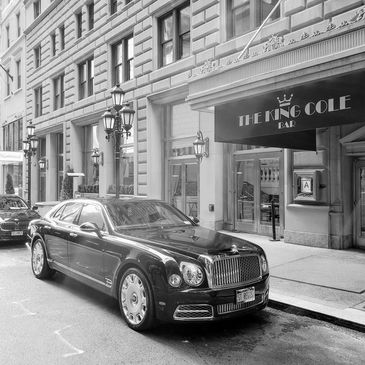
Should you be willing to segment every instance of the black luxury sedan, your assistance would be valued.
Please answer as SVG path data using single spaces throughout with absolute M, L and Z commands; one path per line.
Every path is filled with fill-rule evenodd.
M 253 243 L 203 228 L 172 206 L 162 201 L 140 198 L 118 199 L 114 198 L 78 199 L 65 201 L 55 206 L 41 219 L 33 220 L 29 226 L 32 271 L 38 279 L 50 278 L 56 270 L 118 299 L 121 313 L 129 327 L 139 331 L 151 328 L 156 321 L 209 321 L 231 317 L 262 309 L 267 305 L 269 292 L 269 269 L 264 251 Z
M 34 209 L 30 209 L 25 201 L 17 195 L 0 195 L 0 243 L 19 242 L 27 242 L 28 223 L 32 220 L 40 217 L 38 213 Z

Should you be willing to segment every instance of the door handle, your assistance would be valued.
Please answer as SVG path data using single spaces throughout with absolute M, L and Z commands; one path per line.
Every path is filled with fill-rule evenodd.
M 51 226 L 47 225 L 46 226 L 45 224 L 44 229 L 51 229 Z
M 76 237 L 79 236 L 75 233 L 72 233 L 72 232 L 68 234 L 72 237 Z

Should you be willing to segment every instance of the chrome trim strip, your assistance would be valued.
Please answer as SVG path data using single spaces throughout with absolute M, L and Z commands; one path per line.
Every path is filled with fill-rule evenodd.
M 173 319 L 178 321 L 182 321 L 211 320 L 215 317 L 214 316 L 213 306 L 212 306 L 208 304 L 182 304 L 176 307 L 173 315 Z M 210 314 L 211 312 L 211 316 L 197 317 L 185 317 L 181 318 L 176 315 L 180 313 L 206 313 Z M 210 308 L 210 312 L 209 309 L 188 310 L 182 310 L 178 308 L 185 306 L 191 306 L 189 305 L 196 306 L 200 306 L 208 308 Z
M 62 268 L 75 274 L 90 280 L 99 284 L 103 286 L 108 287 L 105 283 L 90 276 L 80 272 L 70 267 L 53 260 L 49 260 L 48 258 L 48 262 L 51 262 L 56 265 L 61 267 Z

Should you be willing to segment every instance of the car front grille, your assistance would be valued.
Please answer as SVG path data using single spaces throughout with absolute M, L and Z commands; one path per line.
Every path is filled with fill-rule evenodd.
M 263 302 L 263 295 L 260 294 L 255 296 L 255 300 L 253 301 L 244 303 L 244 302 L 236 304 L 237 303 L 229 303 L 217 305 L 217 311 L 218 315 L 221 315 L 229 313 L 246 309 L 257 305 Z
M 187 305 L 179 305 L 176 309 L 173 316 L 175 320 L 200 320 L 204 319 L 204 320 L 213 318 L 213 308 L 211 305 L 205 304 L 193 304 L 189 305 L 185 304 Z
M 6 231 L 27 230 L 28 226 L 28 222 L 18 222 L 20 223 L 12 222 L 5 222 L 3 223 L 0 224 L 1 230 Z
M 235 256 L 219 256 L 214 258 L 212 270 L 212 288 L 219 288 L 232 285 L 247 283 L 261 278 L 260 260 L 258 255 L 251 255 L 239 256 L 233 255 Z

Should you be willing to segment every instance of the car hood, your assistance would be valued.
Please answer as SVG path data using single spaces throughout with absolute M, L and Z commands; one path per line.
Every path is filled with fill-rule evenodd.
M 136 239 L 155 248 L 160 248 L 172 252 L 176 252 L 197 258 L 200 255 L 206 254 L 211 255 L 216 255 L 220 253 L 233 253 L 236 249 L 239 251 L 260 252 L 262 251 L 260 247 L 248 241 L 198 226 L 184 227 L 143 229 L 123 230 L 123 235 L 131 236 Z
M 30 221 L 30 220 L 39 218 L 40 216 L 38 213 L 32 210 L 18 210 L 14 211 L 0 211 L 0 222 L 3 221 L 10 220 L 14 220 L 16 219 L 20 221 Z

